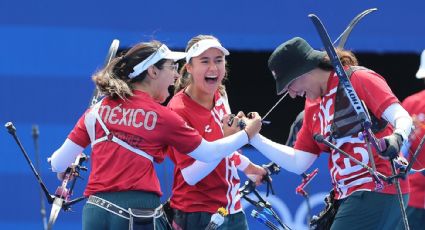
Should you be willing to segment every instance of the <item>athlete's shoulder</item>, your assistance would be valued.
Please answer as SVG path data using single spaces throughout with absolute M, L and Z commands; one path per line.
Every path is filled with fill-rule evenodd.
M 414 104 L 418 103 L 422 104 L 423 99 L 425 96 L 425 90 L 421 90 L 423 91 L 418 92 L 407 97 L 403 100 L 402 104 L 403 106 L 409 104 Z
M 378 73 L 372 70 L 362 66 L 352 66 L 351 69 L 352 72 L 351 73 L 350 80 L 352 81 L 361 80 L 359 81 L 367 80 L 371 80 L 377 77 L 383 80 L 385 80 L 383 76 L 382 76 Z
M 184 103 L 186 95 L 183 90 L 181 90 L 172 97 L 169 102 L 167 106 L 168 107 L 173 110 L 175 111 L 183 108 L 185 103 Z

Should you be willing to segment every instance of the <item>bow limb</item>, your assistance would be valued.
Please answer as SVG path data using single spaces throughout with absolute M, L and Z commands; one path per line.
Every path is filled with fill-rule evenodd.
M 49 219 L 47 228 L 48 230 L 52 229 L 53 225 L 55 222 L 64 203 L 64 199 L 59 197 L 56 197 L 53 202 L 51 210 Z
M 339 42 L 337 46 L 337 48 L 342 49 L 344 49 L 345 44 L 349 36 L 354 28 L 358 23 L 364 17 L 370 13 L 375 11 L 378 9 L 376 8 L 372 8 L 364 11 L 359 14 L 354 18 L 352 20 L 347 27 L 341 34 L 334 42 L 333 44 L 335 45 L 335 44 L 339 39 Z

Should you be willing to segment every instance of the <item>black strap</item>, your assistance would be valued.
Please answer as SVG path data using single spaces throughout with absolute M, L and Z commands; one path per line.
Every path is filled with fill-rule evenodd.
M 121 207 L 113 203 L 99 197 L 92 195 L 88 198 L 87 204 L 88 203 L 97 206 L 106 210 L 116 215 L 126 219 L 130 219 L 130 215 L 128 211 Z
M 129 220 L 131 215 L 137 218 L 156 218 L 162 215 L 163 215 L 162 205 L 155 209 L 136 209 L 132 208 L 131 207 L 130 212 L 127 210 L 109 201 L 99 197 L 92 195 L 88 198 L 87 204 L 88 203 L 97 206 L 106 210 L 116 215 Z
M 357 134 L 362 131 L 363 127 L 359 117 L 350 102 L 344 90 L 344 87 L 341 82 L 339 82 L 336 94 L 335 101 L 335 109 L 333 122 L 331 126 L 331 133 L 332 137 L 336 139 Z M 369 113 L 367 114 L 370 115 L 371 125 L 371 129 L 374 134 L 381 131 L 387 126 L 388 122 L 382 119 L 377 119 L 373 114 Z M 360 70 L 370 70 L 364 67 L 360 66 L 352 66 L 346 70 L 346 75 L 350 78 L 355 71 Z M 364 110 L 368 113 L 367 109 Z

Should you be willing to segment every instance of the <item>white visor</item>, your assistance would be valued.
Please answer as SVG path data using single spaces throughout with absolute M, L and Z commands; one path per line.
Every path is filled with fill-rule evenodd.
M 421 55 L 420 64 L 420 65 L 419 69 L 416 74 L 416 78 L 420 79 L 425 78 L 425 51 L 424 49 Z
M 210 48 L 216 48 L 222 51 L 224 55 L 229 55 L 229 51 L 222 46 L 216 39 L 203 39 L 196 43 L 188 50 L 186 58 L 186 62 L 188 63 L 192 57 L 196 57 L 203 53 L 205 51 Z
M 151 66 L 155 64 L 162 59 L 170 59 L 176 61 L 185 58 L 187 54 L 184 52 L 176 52 L 169 50 L 169 49 L 164 43 L 158 50 L 145 59 L 145 60 L 138 64 L 133 68 L 133 72 L 129 74 L 129 78 L 131 79 L 137 76 L 147 69 Z

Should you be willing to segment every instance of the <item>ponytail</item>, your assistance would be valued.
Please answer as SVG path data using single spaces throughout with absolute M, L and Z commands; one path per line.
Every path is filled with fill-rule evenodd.
M 133 95 L 131 86 L 129 84 L 129 80 L 123 80 L 128 78 L 128 68 L 126 68 L 127 64 L 124 60 L 123 56 L 112 60 L 108 66 L 94 74 L 92 77 L 93 82 L 95 83 L 98 89 L 103 95 L 111 97 L 113 99 L 117 99 L 119 98 L 124 99 L 128 97 Z

